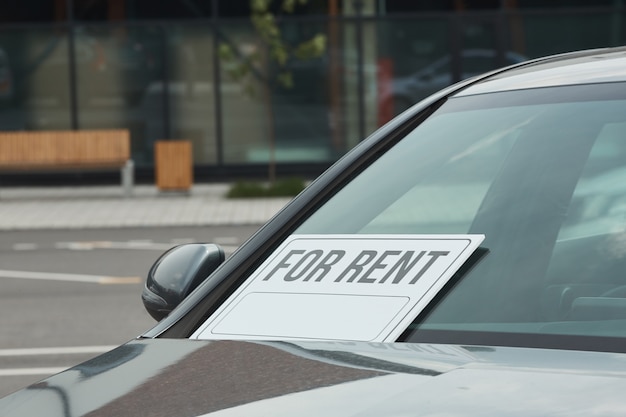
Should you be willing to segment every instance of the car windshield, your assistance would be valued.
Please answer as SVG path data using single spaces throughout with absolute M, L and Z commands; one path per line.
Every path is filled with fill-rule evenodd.
M 565 336 L 626 337 L 626 89 L 624 84 L 607 83 L 494 93 L 451 98 L 433 114 L 347 184 L 299 227 L 295 234 L 377 234 L 394 235 L 481 234 L 485 237 L 471 266 L 459 271 L 429 306 L 413 322 L 399 340 L 467 343 L 469 335 L 489 335 L 476 341 L 511 345 L 512 334 L 534 334 L 530 345 L 546 337 Z

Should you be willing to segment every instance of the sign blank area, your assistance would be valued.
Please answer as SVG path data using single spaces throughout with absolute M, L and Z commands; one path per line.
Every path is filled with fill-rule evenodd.
M 311 339 L 371 341 L 375 339 L 409 301 L 409 297 L 383 296 L 370 296 L 286 293 L 266 293 L 254 292 L 247 295 L 228 312 L 212 331 L 213 335 L 227 336 L 240 336 L 277 337 Z

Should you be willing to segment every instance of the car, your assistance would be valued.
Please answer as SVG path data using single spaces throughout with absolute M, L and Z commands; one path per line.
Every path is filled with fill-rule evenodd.
M 14 89 L 13 84 L 13 78 L 7 54 L 4 50 L 0 48 L 0 105 L 2 102 L 6 102 L 12 98 Z
M 306 188 L 227 259 L 219 246 L 209 243 L 180 245 L 163 254 L 149 270 L 142 298 L 148 312 L 159 321 L 154 328 L 118 348 L 0 399 L 1 416 L 267 416 L 398 416 L 402 415 L 509 416 L 624 416 L 626 410 L 626 236 L 626 48 L 608 48 L 540 58 L 475 77 L 442 90 L 405 111 L 353 149 Z
M 453 75 L 454 57 L 449 54 L 438 59 L 411 74 L 394 78 L 388 92 L 381 98 L 382 102 L 388 101 L 397 115 L 422 99 L 450 85 L 455 81 L 466 79 L 505 65 L 513 65 L 528 60 L 525 56 L 513 51 L 506 51 L 500 56 L 498 51 L 491 49 L 463 49 L 458 56 L 459 75 Z

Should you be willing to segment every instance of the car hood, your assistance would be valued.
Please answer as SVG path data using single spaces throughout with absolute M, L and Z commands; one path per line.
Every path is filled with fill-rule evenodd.
M 242 416 L 407 416 L 412 415 L 431 416 L 626 416 L 626 355 L 620 354 L 513 348 L 411 344 L 334 343 L 330 342 L 300 343 L 146 339 L 133 341 L 114 350 L 17 392 L 0 400 L 0 415 L 5 416 Z

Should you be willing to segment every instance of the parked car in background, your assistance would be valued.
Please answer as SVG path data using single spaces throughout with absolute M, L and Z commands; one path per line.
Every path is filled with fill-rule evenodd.
M 405 415 L 506 416 L 622 416 L 626 414 L 626 253 L 626 140 L 626 48 L 577 52 L 534 60 L 467 80 L 434 94 L 385 125 L 324 173 L 226 260 L 217 244 L 180 245 L 164 254 L 150 269 L 142 297 L 147 309 L 159 322 L 153 329 L 117 349 L 0 399 L 1 416 L 127 416 L 401 416 Z
M 6 53 L 3 49 L 0 49 L 0 103 L 4 102 L 12 98 L 14 90 L 13 83 L 13 78 L 12 71 L 10 67 L 9 59 Z
M 504 53 L 502 57 L 498 55 L 498 51 L 490 49 L 466 49 L 461 51 L 460 56 L 456 64 L 452 55 L 447 55 L 440 58 L 414 73 L 407 76 L 397 77 L 392 80 L 390 92 L 391 96 L 383 100 L 391 100 L 395 114 L 399 114 L 422 99 L 458 81 L 472 77 L 500 67 L 512 65 L 522 62 L 528 59 L 522 55 L 511 51 Z M 454 65 L 458 65 L 459 74 L 455 77 Z

